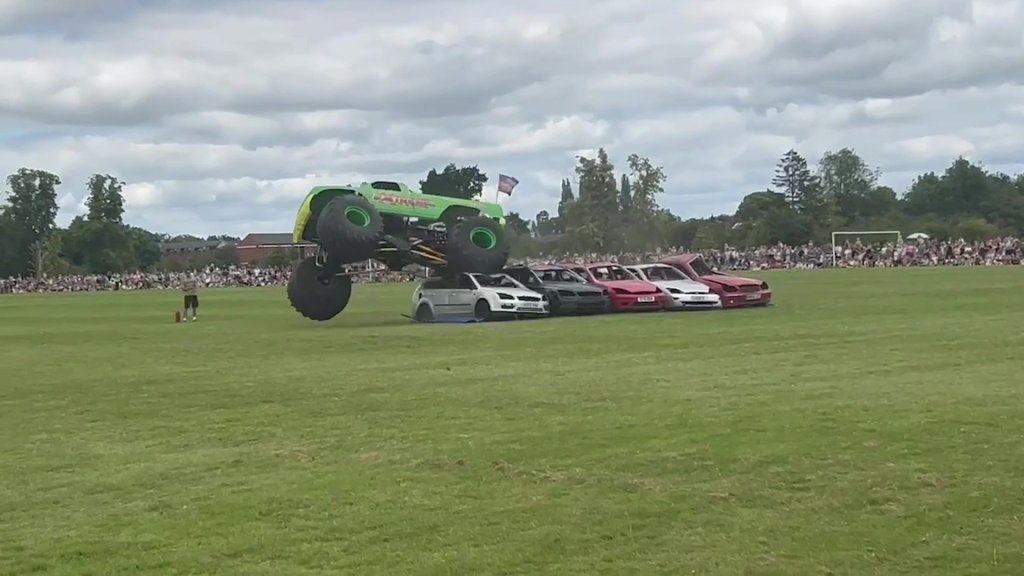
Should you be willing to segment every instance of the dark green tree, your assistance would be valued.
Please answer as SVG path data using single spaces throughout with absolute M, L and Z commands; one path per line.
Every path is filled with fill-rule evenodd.
M 526 236 L 530 235 L 530 228 L 529 223 L 522 218 L 518 212 L 509 212 L 506 216 L 506 228 L 514 234 L 521 236 Z
M 435 169 L 431 169 L 424 180 L 419 181 L 420 191 L 425 194 L 471 200 L 477 199 L 481 196 L 484 186 L 489 178 L 475 166 L 459 167 L 450 162 L 439 174 Z
M 13 221 L 22 230 L 24 246 L 18 249 L 28 250 L 30 257 L 27 264 L 27 270 L 40 278 L 44 272 L 43 266 L 47 242 L 56 227 L 57 203 L 57 187 L 61 185 L 61 179 L 56 175 L 42 170 L 22 168 L 5 178 L 8 188 L 7 200 L 2 212 Z
M 821 190 L 816 178 L 809 170 L 807 160 L 792 148 L 782 158 L 778 164 L 772 182 L 773 186 L 784 195 L 789 205 L 797 211 L 812 210 L 817 207 Z
M 120 224 L 123 222 L 124 207 L 125 201 L 123 193 L 124 182 L 108 174 L 93 174 L 87 183 L 88 195 L 86 200 L 87 216 L 90 221 Z

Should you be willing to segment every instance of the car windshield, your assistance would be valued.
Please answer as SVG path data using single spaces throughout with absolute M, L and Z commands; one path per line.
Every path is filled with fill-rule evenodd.
M 492 275 L 478 274 L 472 274 L 472 276 L 481 287 L 492 287 L 497 288 L 501 287 L 506 288 L 524 288 L 517 281 L 505 274 L 496 274 Z
M 536 271 L 536 272 L 544 282 L 561 282 L 586 283 L 586 280 L 571 270 L 562 268 L 552 268 Z
M 699 255 L 689 262 L 693 270 L 698 276 L 704 276 L 715 275 L 716 273 Z
M 620 266 L 613 265 L 607 266 L 596 266 L 589 268 L 590 272 L 597 280 L 608 281 L 631 280 L 635 279 L 630 273 Z
M 645 269 L 646 275 L 650 280 L 659 281 L 669 281 L 688 280 L 687 276 L 675 268 L 668 266 L 662 266 L 653 266 Z

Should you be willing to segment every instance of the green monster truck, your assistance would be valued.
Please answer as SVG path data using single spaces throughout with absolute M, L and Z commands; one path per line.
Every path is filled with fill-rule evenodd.
M 395 272 L 410 264 L 426 266 L 443 274 L 466 272 L 494 273 L 500 271 L 508 258 L 509 247 L 505 233 L 505 220 L 501 206 L 497 204 L 422 194 L 401 183 L 377 181 L 356 186 L 317 186 L 309 192 L 298 211 L 293 234 L 294 242 L 311 242 L 318 245 L 317 254 L 300 262 L 293 271 L 286 291 L 291 304 L 303 317 L 324 322 L 341 313 L 351 298 L 353 273 L 346 266 L 375 258 Z

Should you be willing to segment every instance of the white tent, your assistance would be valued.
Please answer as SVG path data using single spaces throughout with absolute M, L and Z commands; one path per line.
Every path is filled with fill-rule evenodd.
M 912 240 L 925 240 L 930 239 L 930 235 L 920 232 L 914 233 L 907 236 L 907 239 Z

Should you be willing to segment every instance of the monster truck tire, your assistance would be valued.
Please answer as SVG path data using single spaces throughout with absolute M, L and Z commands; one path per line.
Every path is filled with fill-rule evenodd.
M 510 247 L 503 226 L 496 220 L 483 216 L 473 216 L 460 221 L 453 227 L 448 229 L 447 244 L 448 266 L 452 271 L 478 273 L 499 273 L 508 259 Z
M 371 258 L 377 249 L 383 234 L 384 227 L 381 215 L 365 198 L 355 195 L 345 195 L 332 199 L 322 210 L 317 221 L 317 236 L 322 247 L 326 250 L 330 261 L 339 264 L 355 262 Z
M 310 257 L 303 260 L 294 268 L 287 287 L 287 296 L 293 308 L 303 316 L 314 321 L 328 321 L 345 309 L 351 297 L 352 283 L 350 276 L 333 276 L 326 282 L 320 278 L 321 270 L 316 264 L 316 257 Z

